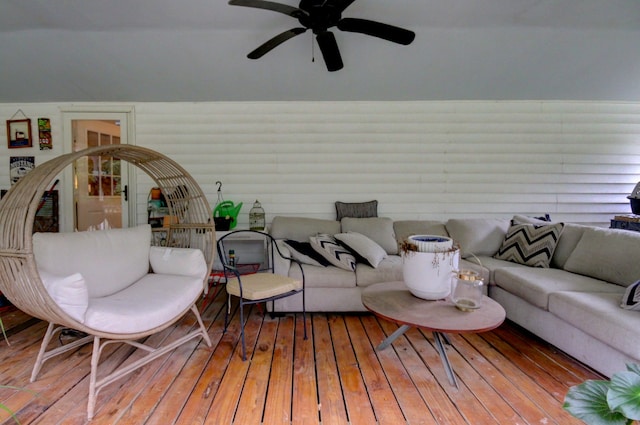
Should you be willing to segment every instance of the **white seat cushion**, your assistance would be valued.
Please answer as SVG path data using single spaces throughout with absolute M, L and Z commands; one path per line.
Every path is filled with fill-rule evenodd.
M 202 279 L 194 277 L 158 274 L 151 274 L 146 275 L 132 285 L 114 294 L 104 297 L 90 298 L 88 308 L 85 314 L 85 325 L 98 331 L 123 334 L 144 332 L 164 324 L 179 316 L 197 300 L 203 289 Z
M 255 300 L 268 298 L 286 293 L 292 291 L 302 289 L 302 281 L 285 276 L 269 273 L 258 273 L 254 274 L 241 276 L 242 287 L 243 291 L 242 295 L 244 299 Z M 227 292 L 231 295 L 240 297 L 240 288 L 237 278 L 231 278 L 226 285 Z

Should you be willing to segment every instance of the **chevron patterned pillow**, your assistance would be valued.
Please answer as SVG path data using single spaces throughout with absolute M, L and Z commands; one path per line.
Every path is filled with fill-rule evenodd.
M 309 238 L 310 242 L 312 248 L 330 262 L 334 266 L 350 271 L 355 271 L 356 263 L 355 256 L 346 248 L 338 243 L 333 236 L 326 234 L 319 234 Z
M 562 222 L 550 225 L 518 224 L 512 224 L 506 234 L 503 242 L 499 250 L 494 256 L 494 258 L 517 263 L 533 267 L 539 267 L 548 268 L 564 225 Z

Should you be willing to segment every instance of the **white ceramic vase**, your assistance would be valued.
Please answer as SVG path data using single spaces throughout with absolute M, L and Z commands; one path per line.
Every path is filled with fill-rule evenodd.
M 454 249 L 452 239 L 440 236 L 424 235 L 413 235 L 408 238 L 409 243 L 416 245 L 418 251 L 403 252 L 403 279 L 412 294 L 417 297 L 428 300 L 435 300 L 445 298 L 451 293 L 452 277 L 458 268 L 459 258 L 459 249 Z

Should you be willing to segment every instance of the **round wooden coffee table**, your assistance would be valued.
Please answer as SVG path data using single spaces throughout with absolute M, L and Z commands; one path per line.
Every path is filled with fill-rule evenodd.
M 362 301 L 365 307 L 374 314 L 379 317 L 401 325 L 397 330 L 386 338 L 376 349 L 381 350 L 388 346 L 411 327 L 415 327 L 433 332 L 435 344 L 450 382 L 457 387 L 457 382 L 450 363 L 446 354 L 442 340 L 448 341 L 445 333 L 478 333 L 488 331 L 496 328 L 502 324 L 506 316 L 504 308 L 489 297 L 483 296 L 482 304 L 480 308 L 471 312 L 464 312 L 456 308 L 454 304 L 448 299 L 429 301 L 416 297 L 410 293 L 403 281 L 378 283 L 370 286 L 362 292 Z

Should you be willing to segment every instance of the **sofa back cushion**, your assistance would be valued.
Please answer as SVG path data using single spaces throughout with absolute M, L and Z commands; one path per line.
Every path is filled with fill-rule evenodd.
M 449 236 L 447 231 L 443 222 L 432 220 L 400 220 L 394 222 L 394 230 L 398 244 L 408 239 L 407 238 L 412 235 L 426 235 Z
M 446 224 L 446 229 L 452 239 L 460 245 L 461 253 L 461 258 L 467 258 L 473 255 L 480 256 L 493 256 L 501 246 L 507 231 L 510 227 L 511 221 L 507 219 L 475 218 L 467 219 L 449 219 Z
M 640 233 L 618 229 L 586 228 L 580 240 L 566 262 L 564 269 L 568 271 L 618 284 L 626 287 L 640 279 L 640 262 L 638 258 L 640 254 Z
M 362 234 L 375 242 L 383 248 L 387 254 L 392 255 L 398 254 L 398 246 L 395 235 L 393 225 L 393 219 L 385 217 L 378 217 L 374 218 L 343 218 L 341 221 L 342 233 L 353 232 Z
M 137 227 L 84 232 L 62 233 L 37 233 L 33 235 L 33 249 L 38 269 L 57 276 L 67 276 L 80 272 L 86 283 L 89 297 L 100 297 L 110 295 L 127 287 L 149 272 L 149 253 L 151 238 L 151 229 L 149 225 L 142 225 Z
M 276 216 L 272 221 L 269 233 L 276 239 L 289 239 L 301 242 L 309 242 L 309 237 L 319 234 L 326 234 L 333 235 L 340 232 L 340 221 L 311 218 Z
M 556 268 L 563 269 L 568 259 L 580 240 L 584 232 L 589 226 L 570 223 L 566 223 L 557 245 L 551 261 L 551 267 Z

